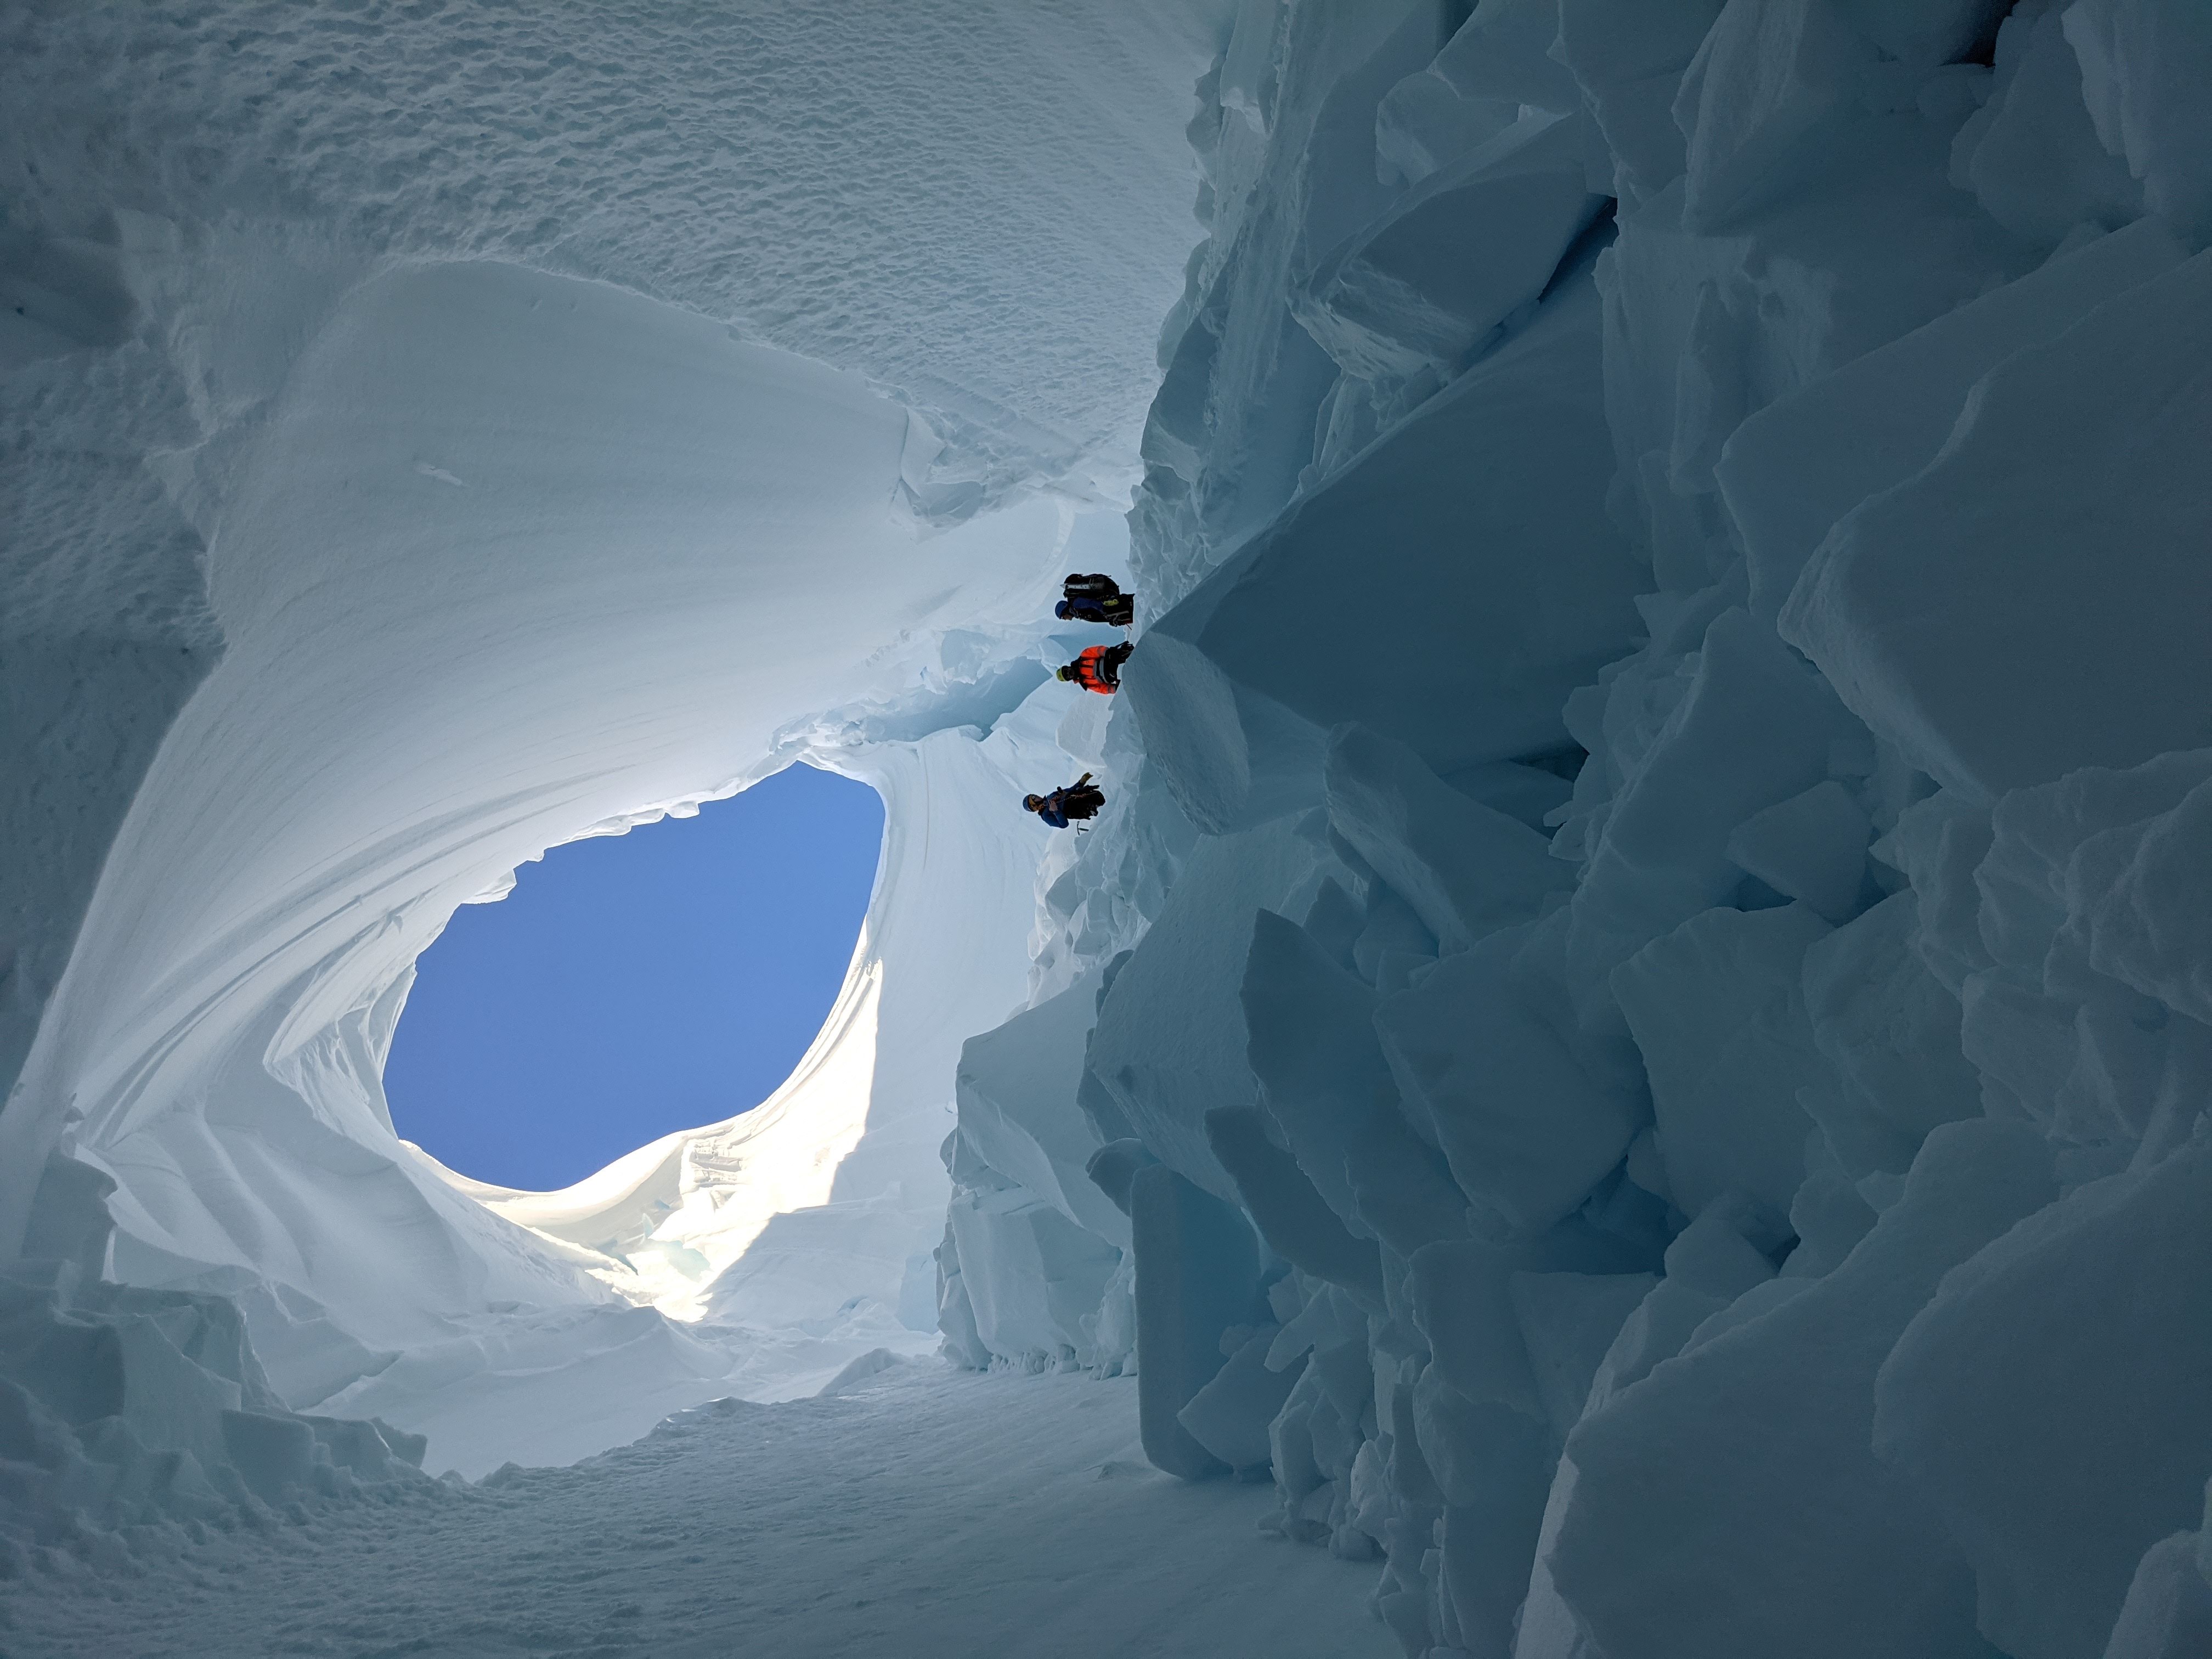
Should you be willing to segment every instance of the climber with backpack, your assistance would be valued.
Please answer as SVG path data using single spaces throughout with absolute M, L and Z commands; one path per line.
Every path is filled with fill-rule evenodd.
M 1028 794 L 1022 799 L 1024 809 L 1037 815 L 1046 824 L 1055 829 L 1069 827 L 1073 821 L 1092 819 L 1103 807 L 1106 799 L 1102 791 L 1091 782 L 1091 774 L 1085 772 L 1073 783 L 1056 789 L 1045 795 Z
M 1057 679 L 1081 685 L 1085 690 L 1111 696 L 1118 690 L 1120 671 L 1133 650 L 1133 645 L 1126 641 L 1110 647 L 1095 646 L 1084 650 L 1075 659 L 1056 670 Z
M 1055 605 L 1054 615 L 1060 619 L 1090 623 L 1108 626 L 1127 628 L 1133 625 L 1133 597 L 1122 592 L 1112 577 L 1098 574 L 1070 574 L 1063 582 L 1063 599 Z

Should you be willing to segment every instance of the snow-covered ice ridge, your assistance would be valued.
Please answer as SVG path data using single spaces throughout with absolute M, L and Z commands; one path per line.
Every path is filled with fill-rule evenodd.
M 1477 7 L 1245 0 L 1195 128 L 1212 232 L 1167 331 L 1132 526 L 1142 636 L 1103 744 L 1109 814 L 1048 876 L 1031 1010 L 965 1050 L 942 1322 L 963 1358 L 1123 1363 L 1134 1332 L 1147 1452 L 1186 1475 L 1273 1470 L 1279 1533 L 1382 1562 L 1376 1606 L 1410 1655 L 1491 1659 L 2129 1658 L 2212 1653 L 2212 571 L 2211 10 L 2184 0 L 1486 0 Z

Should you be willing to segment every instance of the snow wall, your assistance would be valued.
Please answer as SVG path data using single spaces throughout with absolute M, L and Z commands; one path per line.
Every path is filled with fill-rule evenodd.
M 1187 122 L 1227 21 L 1201 6 L 949 5 L 273 9 L 256 4 L 0 10 L 0 1542 L 108 1550 L 134 1526 L 194 1522 L 434 1470 L 574 1461 L 706 1398 L 810 1394 L 851 1364 L 930 1349 L 958 1044 L 1022 1005 L 1044 829 L 1014 802 L 1064 779 L 1049 605 L 1066 562 L 1126 570 L 1125 504 L 1156 373 L 1151 343 L 1195 238 Z M 839 769 L 884 793 L 888 831 L 871 909 L 831 1020 L 777 1095 L 550 1195 L 486 1188 L 395 1138 L 379 1076 L 417 956 L 459 903 L 495 900 L 547 846 L 684 811 L 793 762 Z
M 2210 1651 L 2212 1137 L 2212 671 L 2205 441 L 2212 419 L 2212 14 L 2187 0 L 1484 0 L 1480 6 L 1246 1 L 1195 127 L 1212 234 L 1166 332 L 1132 526 L 1142 636 L 1103 742 L 1109 812 L 1046 891 L 1032 1009 L 966 1047 L 944 1290 L 947 1343 L 969 1362 L 1125 1364 L 1133 1334 L 1148 1452 L 1177 1474 L 1273 1477 L 1281 1534 L 1382 1563 L 1375 1606 L 1410 1654 L 1440 1659 L 1710 1659 L 1710 1655 L 2129 1659 Z

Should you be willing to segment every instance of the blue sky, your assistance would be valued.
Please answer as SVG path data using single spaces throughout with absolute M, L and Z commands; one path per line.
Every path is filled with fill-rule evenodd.
M 758 1103 L 787 1075 L 828 1015 L 866 912 L 883 830 L 881 799 L 866 784 L 796 765 L 729 800 L 707 804 L 697 816 L 561 847 L 519 871 L 516 889 L 501 902 L 464 907 L 423 957 L 386 1068 L 386 1090 L 396 1127 L 453 1169 L 480 1180 L 533 1189 L 563 1187 L 664 1133 L 717 1121 Z

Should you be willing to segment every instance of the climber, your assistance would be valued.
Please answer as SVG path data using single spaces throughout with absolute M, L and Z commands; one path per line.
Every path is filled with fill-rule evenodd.
M 1075 659 L 1055 671 L 1059 679 L 1078 684 L 1089 690 L 1109 696 L 1118 690 L 1120 670 L 1134 649 L 1133 645 L 1126 641 L 1111 647 L 1095 646 L 1084 650 Z
M 1104 601 L 1086 598 L 1060 600 L 1055 605 L 1054 614 L 1060 619 L 1127 628 L 1133 625 L 1133 599 L 1126 593 Z
M 1103 574 L 1072 574 L 1064 580 L 1064 597 L 1054 607 L 1058 618 L 1125 628 L 1133 625 L 1133 597 L 1122 592 L 1112 578 Z
M 1068 828 L 1072 821 L 1093 818 L 1105 803 L 1103 793 L 1091 782 L 1091 774 L 1085 772 L 1073 783 L 1041 796 L 1033 793 L 1024 796 L 1023 805 L 1053 828 Z

